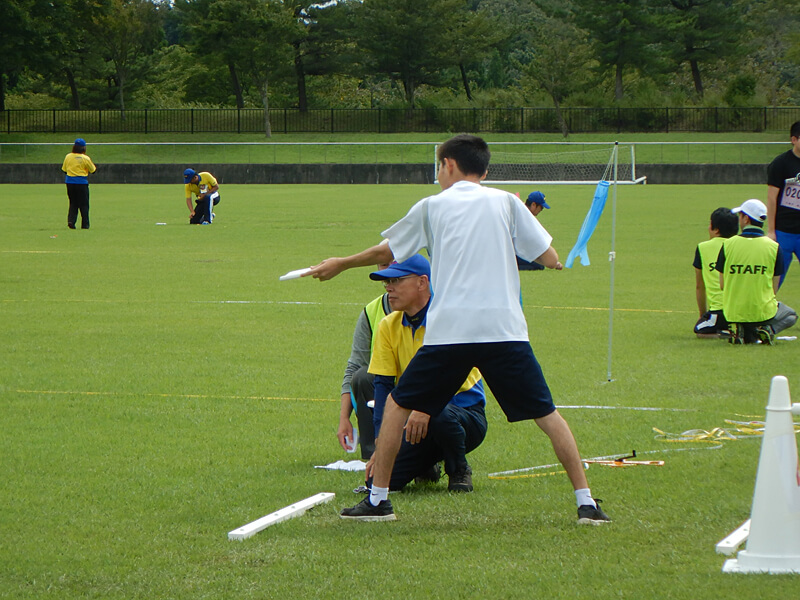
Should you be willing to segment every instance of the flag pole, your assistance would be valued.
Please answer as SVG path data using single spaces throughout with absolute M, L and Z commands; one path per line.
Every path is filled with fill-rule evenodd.
M 612 352 L 613 330 L 614 292 L 615 268 L 615 240 L 616 218 L 617 191 L 618 173 L 618 158 L 619 142 L 615 141 L 613 152 L 613 184 L 612 207 L 611 248 L 609 255 L 609 260 L 611 264 L 610 275 L 609 325 L 608 342 L 607 373 L 607 382 L 612 382 Z

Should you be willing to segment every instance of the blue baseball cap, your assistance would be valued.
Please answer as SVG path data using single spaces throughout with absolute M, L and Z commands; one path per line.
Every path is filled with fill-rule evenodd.
M 426 275 L 430 280 L 430 264 L 428 260 L 419 253 L 400 263 L 393 262 L 385 269 L 370 273 L 370 279 L 374 281 L 378 281 L 412 275 Z
M 86 141 L 82 138 L 77 138 L 74 143 L 75 146 L 84 147 L 86 147 Z
M 525 203 L 527 207 L 528 206 L 533 203 L 539 204 L 546 209 L 552 208 L 547 204 L 545 200 L 545 196 L 542 192 L 538 191 L 534 191 L 529 194 L 527 199 Z
M 184 172 L 184 182 L 187 183 L 191 183 L 192 179 L 197 175 L 196 171 L 190 168 L 187 168 Z

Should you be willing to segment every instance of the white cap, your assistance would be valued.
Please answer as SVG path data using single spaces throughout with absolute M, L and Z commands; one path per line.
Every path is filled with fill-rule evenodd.
M 767 208 L 764 203 L 757 199 L 749 199 L 740 206 L 732 209 L 732 213 L 737 213 L 742 212 L 752 219 L 761 222 L 767 217 Z

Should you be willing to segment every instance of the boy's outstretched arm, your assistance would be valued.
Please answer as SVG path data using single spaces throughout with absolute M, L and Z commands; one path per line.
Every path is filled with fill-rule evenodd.
M 383 243 L 367 249 L 357 254 L 342 258 L 338 257 L 327 258 L 317 265 L 312 267 L 310 271 L 302 276 L 306 277 L 310 276 L 319 280 L 324 281 L 331 279 L 346 270 L 357 267 L 370 266 L 374 266 L 377 264 L 389 263 L 393 261 L 393 256 L 388 244 Z
M 559 270 L 563 270 L 563 266 L 559 259 L 558 255 L 554 248 L 551 245 L 542 255 L 535 259 L 535 262 L 541 264 L 547 268 Z

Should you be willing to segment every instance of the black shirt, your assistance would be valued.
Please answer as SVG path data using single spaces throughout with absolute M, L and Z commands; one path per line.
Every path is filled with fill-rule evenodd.
M 779 188 L 775 221 L 775 230 L 795 234 L 800 234 L 800 209 L 784 206 L 784 193 L 787 179 L 796 178 L 800 172 L 800 158 L 790 150 L 777 156 L 768 167 L 768 185 Z M 800 188 L 791 187 L 791 192 L 794 196 L 800 194 Z M 791 198 L 792 202 L 800 207 L 800 198 Z

